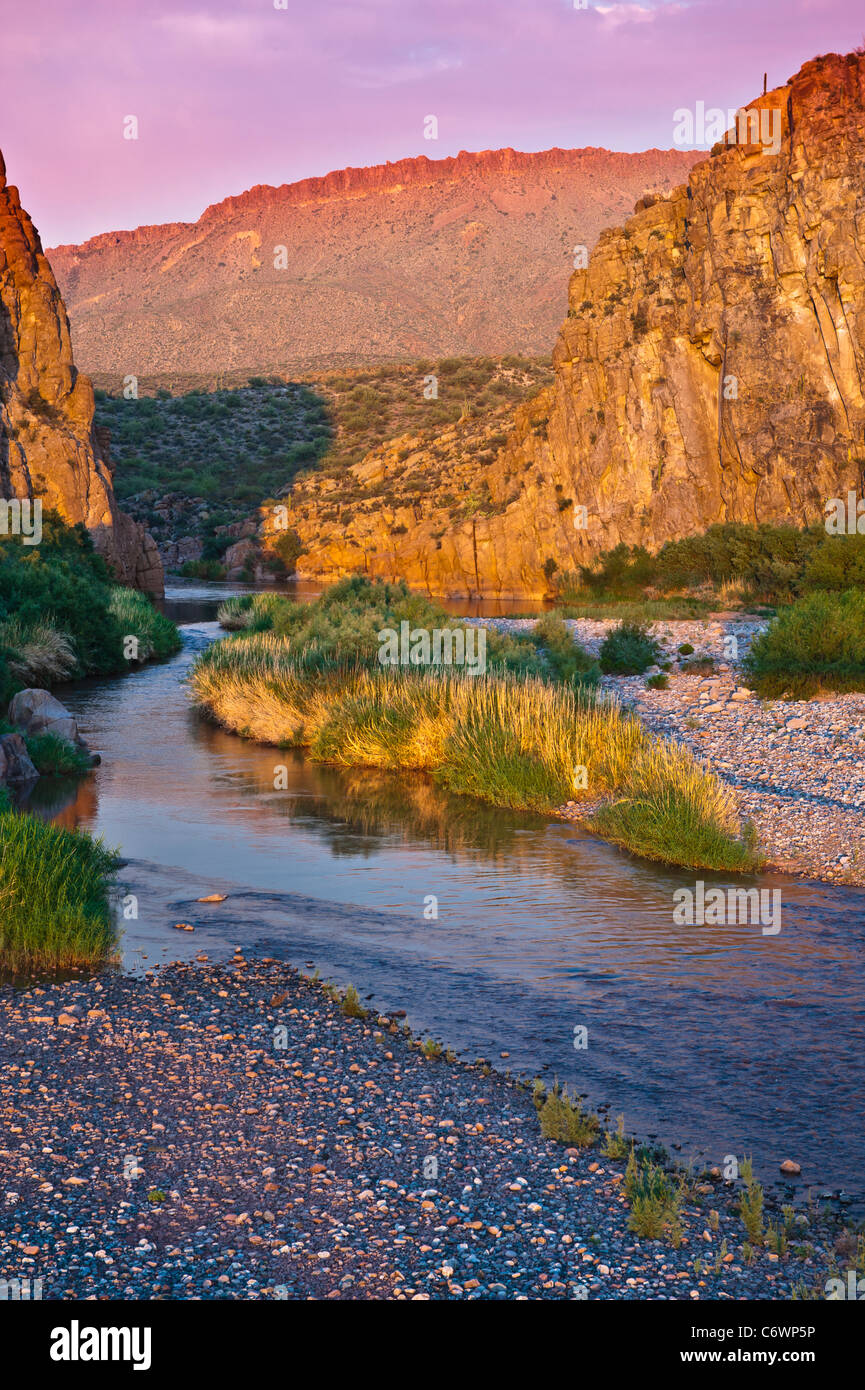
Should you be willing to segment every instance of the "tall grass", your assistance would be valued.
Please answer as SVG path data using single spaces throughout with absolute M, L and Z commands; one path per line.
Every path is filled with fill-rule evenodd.
M 268 631 L 286 639 L 290 651 L 305 655 L 314 652 L 318 662 L 356 663 L 379 670 L 380 633 L 387 628 L 397 631 L 405 620 L 410 628 L 466 630 L 467 624 L 449 614 L 441 605 L 421 594 L 411 592 L 405 584 L 371 581 L 355 574 L 328 588 L 314 604 L 299 604 L 276 593 L 244 595 L 227 600 L 218 611 L 219 621 L 227 630 L 252 634 Z M 566 641 L 570 644 L 569 661 L 575 683 L 590 683 L 595 665 L 572 640 L 561 622 L 552 621 L 540 646 L 526 634 L 510 635 L 489 628 L 485 634 L 487 670 L 560 676 Z
M 737 837 L 735 809 L 730 793 L 682 747 L 659 740 L 618 706 L 566 685 L 510 674 L 480 678 L 392 668 L 371 670 L 359 664 L 336 663 L 315 646 L 296 654 L 289 640 L 272 633 L 233 637 L 206 650 L 189 676 L 196 703 L 226 727 L 265 744 L 307 747 L 315 758 L 339 764 L 425 770 L 445 788 L 503 806 L 549 813 L 570 799 L 607 800 L 592 822 L 601 833 L 642 854 L 693 867 L 747 869 L 755 866 L 753 851 Z M 575 769 L 586 768 L 586 787 L 575 787 Z
M 24 624 L 17 618 L 11 618 L 0 624 L 0 646 L 8 651 L 7 662 L 13 677 L 27 687 L 49 685 L 68 678 L 76 671 L 78 661 L 73 642 L 67 633 L 58 630 L 46 622 Z
M 88 835 L 48 825 L 35 818 L 0 809 L 0 969 L 12 971 L 99 965 L 111 954 L 115 940 L 108 899 L 108 879 L 116 864 L 115 856 Z
M 158 611 L 150 599 L 142 592 L 119 586 L 111 588 L 109 603 L 110 612 L 119 627 L 123 637 L 134 636 L 138 643 L 137 659 L 142 662 L 154 657 L 163 660 L 180 649 L 181 643 L 177 628 L 174 623 Z

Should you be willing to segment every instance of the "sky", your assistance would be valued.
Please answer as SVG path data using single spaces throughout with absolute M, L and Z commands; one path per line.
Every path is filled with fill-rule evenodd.
M 636 3 L 572 0 L 205 0 L 3 0 L 0 52 L 0 142 L 10 183 L 15 183 L 47 246 L 148 223 L 196 220 L 206 206 L 259 183 L 281 184 L 349 165 L 362 166 L 422 154 L 438 159 L 465 150 L 599 146 L 630 151 L 673 146 L 674 110 L 698 103 L 732 109 L 760 94 L 764 72 L 778 86 L 816 54 L 849 51 L 864 41 L 865 9 L 861 0 L 648 0 Z M 429 116 L 436 116 L 438 139 L 425 138 Z

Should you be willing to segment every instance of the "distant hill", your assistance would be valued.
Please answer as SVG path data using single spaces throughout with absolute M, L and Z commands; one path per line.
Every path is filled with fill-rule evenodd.
M 590 148 L 525 154 L 506 149 L 437 160 L 420 157 L 363 169 L 350 168 L 282 187 L 260 186 L 208 208 L 196 223 L 178 223 L 105 233 L 79 246 L 58 246 L 47 252 L 69 311 L 76 362 L 101 378 L 146 377 L 168 373 L 307 372 L 343 366 L 433 356 L 547 352 L 561 319 L 575 246 L 593 247 L 602 229 L 625 220 L 643 193 L 666 191 L 685 181 L 700 153 L 674 150 L 630 154 Z

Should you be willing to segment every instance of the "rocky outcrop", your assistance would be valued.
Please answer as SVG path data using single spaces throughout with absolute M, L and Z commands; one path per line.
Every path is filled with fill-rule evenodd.
M 342 170 L 282 187 L 259 186 L 208 208 L 198 221 L 103 234 L 79 246 L 59 246 L 49 253 L 71 314 L 76 361 L 114 391 L 127 372 L 174 386 L 178 376 L 310 372 L 336 367 L 444 356 L 548 351 L 561 316 L 561 301 L 576 245 L 592 246 L 603 227 L 622 218 L 647 188 L 668 190 L 685 177 L 697 154 L 680 150 L 619 153 L 597 148 L 524 153 L 505 148 L 432 161 L 424 156 L 367 168 Z
M 38 735 L 47 733 L 83 748 L 88 748 L 80 733 L 77 721 L 70 711 L 57 700 L 49 691 L 39 688 L 28 688 L 17 693 L 10 703 L 7 715 L 8 720 L 25 734 Z
M 5 166 L 0 155 L 0 495 L 4 499 L 41 498 L 44 509 L 56 509 L 71 524 L 82 522 L 121 582 L 161 595 L 163 585 L 162 568 L 156 547 L 144 528 L 118 510 L 109 472 L 93 431 L 94 403 L 90 381 L 75 370 L 64 304 L 33 224 L 21 206 L 17 189 L 6 184 Z
M 475 477 L 489 498 L 461 520 L 420 503 L 405 533 L 393 533 L 394 512 L 379 505 L 356 506 L 349 525 L 320 526 L 317 482 L 296 487 L 290 517 L 304 544 L 300 573 L 329 579 L 354 568 L 381 575 L 403 574 L 432 591 L 541 594 L 555 571 L 570 571 L 620 542 L 654 548 L 722 521 L 804 524 L 821 519 L 826 500 L 862 487 L 865 470 L 865 54 L 815 58 L 784 86 L 759 97 L 749 107 L 775 114 L 780 139 L 776 151 L 755 142 L 755 122 L 718 145 L 668 197 L 643 199 L 626 225 L 603 232 L 586 268 L 570 280 L 568 313 L 554 352 L 555 382 L 518 411 L 509 441 Z M 361 465 L 371 476 L 394 467 L 393 451 L 380 450 Z M 416 440 L 415 481 L 442 445 Z

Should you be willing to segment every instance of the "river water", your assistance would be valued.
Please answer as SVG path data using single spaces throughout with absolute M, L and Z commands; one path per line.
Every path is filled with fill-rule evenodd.
M 858 1206 L 865 1197 L 863 1118 L 865 1103 L 865 892 L 774 877 L 759 882 L 782 891 L 782 931 L 765 937 L 758 926 L 679 926 L 673 922 L 673 891 L 694 884 L 695 874 L 641 862 L 547 817 L 498 810 L 440 792 L 425 777 L 326 767 L 298 754 L 258 747 L 206 724 L 190 707 L 184 680 L 194 655 L 220 634 L 214 620 L 218 587 L 186 585 L 169 591 L 167 610 L 182 625 L 183 650 L 176 658 L 123 678 L 87 681 L 59 693 L 104 761 L 82 784 L 40 784 L 33 810 L 102 835 L 127 860 L 119 878 L 128 917 L 119 906 L 123 967 L 134 972 L 203 951 L 213 960 L 256 947 L 343 984 L 350 981 L 382 1011 L 403 1007 L 413 1027 L 472 1059 L 480 1057 L 519 1076 L 557 1078 L 611 1117 L 624 1113 L 627 1130 L 662 1142 L 681 1158 L 722 1165 L 727 1155 L 751 1155 L 763 1180 L 773 1181 L 787 1156 L 803 1165 L 797 1190 L 844 1191 Z M 215 891 L 227 894 L 225 903 L 204 906 L 195 899 Z M 575 1028 L 587 1029 L 587 1048 L 574 1048 Z M 281 765 L 288 790 L 273 789 Z M 722 875 L 702 874 L 707 883 L 727 884 Z M 175 930 L 178 921 L 195 925 L 193 934 Z

